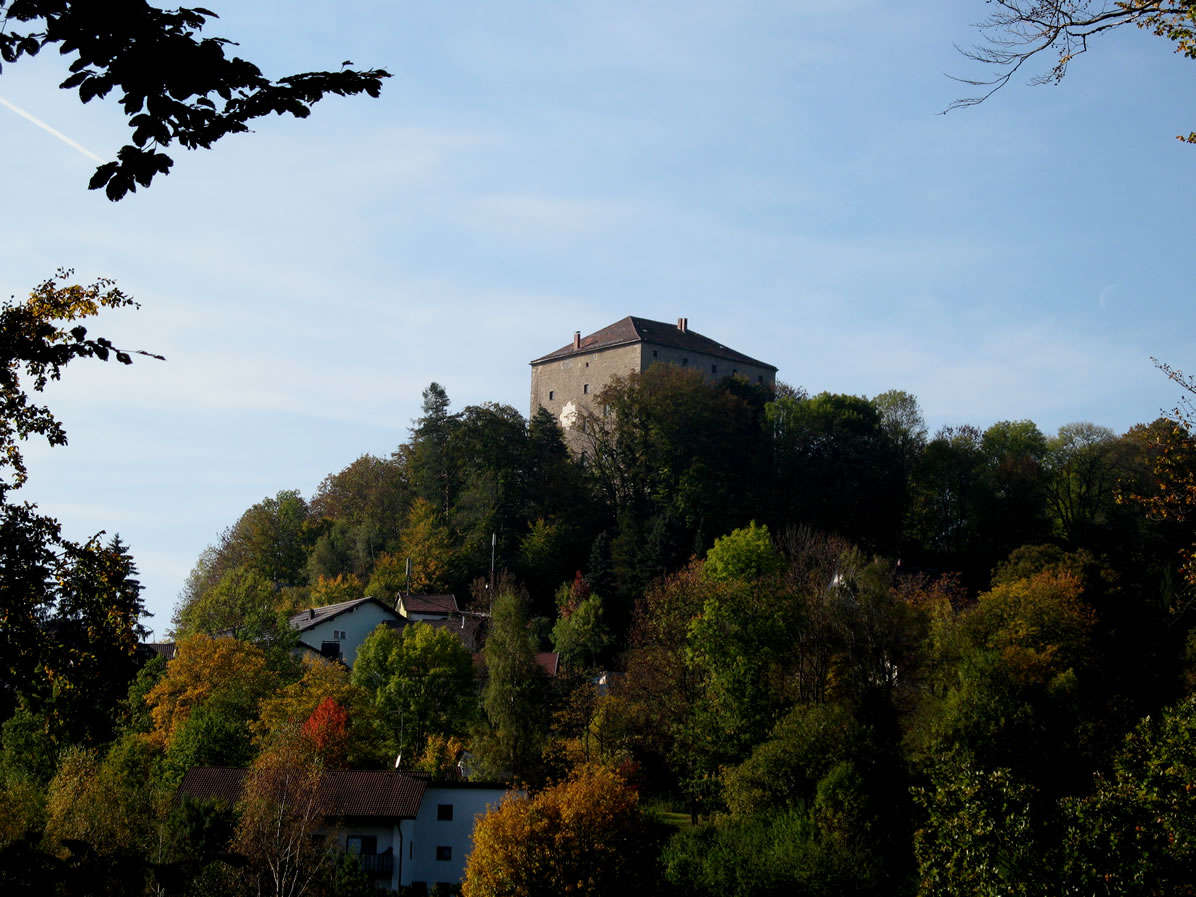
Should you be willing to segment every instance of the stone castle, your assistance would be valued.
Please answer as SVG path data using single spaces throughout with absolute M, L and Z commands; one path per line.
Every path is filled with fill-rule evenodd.
M 629 316 L 583 338 L 579 330 L 574 333 L 572 342 L 531 362 L 531 415 L 543 407 L 557 418 L 571 443 L 570 432 L 578 425 L 581 412 L 591 408 L 594 399 L 613 378 L 643 371 L 658 363 L 671 364 L 699 371 L 709 380 L 717 381 L 734 375 L 773 389 L 777 367 L 743 354 L 689 329 L 687 318 L 679 318 L 676 325 Z

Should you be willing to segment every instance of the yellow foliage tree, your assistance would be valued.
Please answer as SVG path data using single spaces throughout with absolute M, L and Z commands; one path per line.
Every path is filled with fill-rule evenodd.
M 309 597 L 312 606 L 325 606 L 361 598 L 364 590 L 361 580 L 355 575 L 351 573 L 343 573 L 331 578 L 320 575 L 311 587 Z
M 145 699 L 150 708 L 154 727 L 150 738 L 163 748 L 169 746 L 175 734 L 195 707 L 210 704 L 248 719 L 256 714 L 259 702 L 277 687 L 277 675 L 267 668 L 264 654 L 258 646 L 232 638 L 214 638 L 197 633 L 179 642 L 176 657 L 168 663 L 165 675 L 147 694 Z
M 411 591 L 417 593 L 433 593 L 441 591 L 447 587 L 453 561 L 453 547 L 450 533 L 441 521 L 436 508 L 425 499 L 416 499 L 413 503 L 401 535 L 399 557 L 411 559 L 413 568 L 410 586 Z
M 262 748 L 282 733 L 301 725 L 308 720 L 324 700 L 330 698 L 348 712 L 349 765 L 354 766 L 379 758 L 381 751 L 372 701 L 366 690 L 350 682 L 350 674 L 342 665 L 319 658 L 305 658 L 303 675 L 299 680 L 266 697 L 261 703 L 257 720 L 251 724 L 255 744 Z
M 500 805 L 477 821 L 462 889 L 463 897 L 527 897 L 544 894 L 564 894 L 590 897 L 643 892 L 648 886 L 651 839 L 638 805 L 638 793 L 611 770 L 598 765 L 579 766 L 567 781 L 546 788 L 533 796 L 509 792 Z

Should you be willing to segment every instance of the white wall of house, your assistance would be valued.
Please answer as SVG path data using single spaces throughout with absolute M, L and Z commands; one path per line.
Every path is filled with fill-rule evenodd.
M 300 633 L 300 640 L 318 651 L 323 641 L 338 641 L 341 646 L 341 658 L 347 666 L 352 667 L 358 647 L 376 627 L 384 622 L 399 619 L 397 615 L 379 605 L 372 602 L 365 602 L 347 611 L 322 621 Z
M 466 861 L 472 846 L 472 834 L 477 817 L 484 814 L 489 806 L 497 806 L 505 793 L 503 788 L 431 783 L 425 791 L 415 824 L 410 874 L 405 860 L 404 877 L 410 875 L 408 882 L 425 882 L 430 886 L 438 882 L 459 883 L 463 878 Z M 447 813 L 443 807 L 452 808 Z M 441 818 L 451 814 L 451 819 Z

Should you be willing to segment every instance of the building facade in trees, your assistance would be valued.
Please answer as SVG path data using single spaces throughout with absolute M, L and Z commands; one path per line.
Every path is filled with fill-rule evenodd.
M 775 366 L 748 356 L 689 329 L 687 318 L 679 318 L 676 325 L 630 316 L 584 337 L 577 330 L 570 344 L 532 361 L 530 413 L 533 417 L 542 406 L 559 421 L 571 446 L 577 449 L 575 434 L 583 419 L 583 412 L 592 408 L 594 399 L 614 378 L 642 372 L 659 363 L 694 369 L 715 382 L 731 376 L 739 376 L 772 390 L 777 371 Z

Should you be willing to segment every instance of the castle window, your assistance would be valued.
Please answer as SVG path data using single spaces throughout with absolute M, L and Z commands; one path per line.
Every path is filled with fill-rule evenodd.
M 554 392 L 553 390 L 549 390 L 548 397 L 550 401 L 554 399 Z
M 589 394 L 589 385 L 588 383 L 583 385 L 583 394 Z
M 585 362 L 585 367 L 589 367 L 589 361 Z

